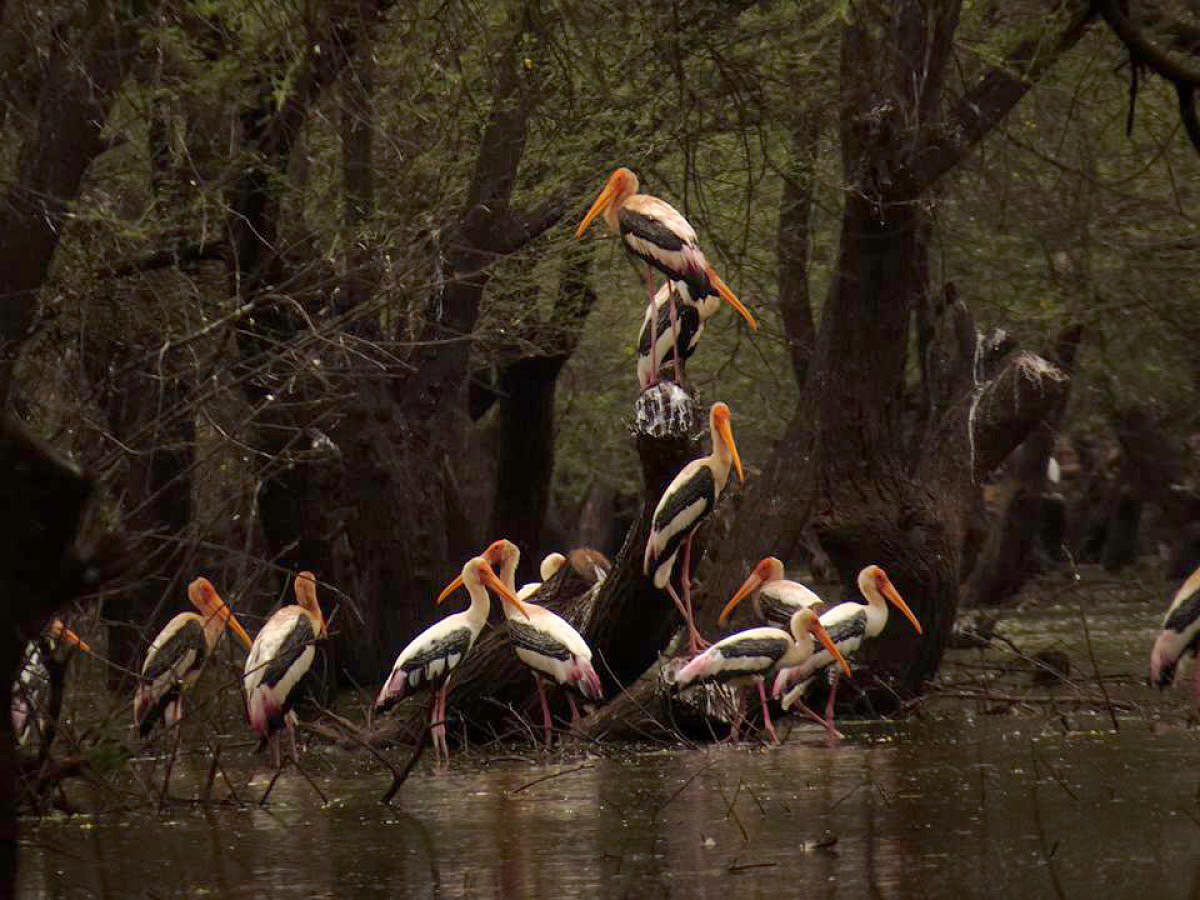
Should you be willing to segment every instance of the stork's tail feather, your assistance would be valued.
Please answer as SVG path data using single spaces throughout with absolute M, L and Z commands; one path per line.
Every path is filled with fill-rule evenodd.
M 777 673 L 772 686 L 771 695 L 773 698 L 778 699 L 785 693 L 798 675 L 798 670 L 795 668 L 784 668 Z
M 406 673 L 402 670 L 394 670 L 381 689 L 375 702 L 375 712 L 380 713 L 388 711 L 404 697 L 407 691 L 409 681 Z
M 715 667 L 718 658 L 711 649 L 694 657 L 681 669 L 676 674 L 674 683 L 676 690 L 682 690 L 692 684 L 701 682 L 716 675 L 717 671 Z
M 589 661 L 581 659 L 577 661 L 576 671 L 572 673 L 575 684 L 585 698 L 595 701 L 601 701 L 604 695 L 602 681 Z
M 271 688 L 260 684 L 252 693 L 249 699 L 248 711 L 251 728 L 261 737 L 265 738 L 278 728 L 282 721 L 282 710 Z

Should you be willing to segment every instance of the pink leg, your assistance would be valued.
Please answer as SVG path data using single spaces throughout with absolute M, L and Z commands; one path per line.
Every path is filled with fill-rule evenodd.
M 735 744 L 739 742 L 741 724 L 744 717 L 744 709 L 745 697 L 743 691 L 737 687 L 735 703 L 730 732 L 726 742 L 731 744 Z
M 656 353 L 657 329 L 657 310 L 654 303 L 655 294 L 653 273 L 652 269 L 648 264 L 644 278 L 647 289 L 649 306 L 651 311 L 650 332 L 650 356 L 652 369 L 647 387 L 655 386 L 659 382 L 658 363 Z
M 758 693 L 760 698 L 764 722 L 764 726 L 770 735 L 773 743 L 777 745 L 781 743 L 775 730 L 769 712 L 763 677 L 756 677 Z
M 830 737 L 840 740 L 845 736 L 833 726 L 832 720 L 828 720 L 823 718 L 809 707 L 802 701 L 798 700 L 794 705 L 801 714 L 824 727 L 828 730 Z
M 694 656 L 711 644 L 702 638 L 696 626 L 691 601 L 691 582 L 690 573 L 693 532 L 684 541 L 683 557 L 681 569 L 681 583 L 683 590 L 683 602 L 685 613 L 685 617 L 689 631 L 689 652 Z
M 838 669 L 834 667 L 831 680 L 830 691 L 826 706 L 825 717 L 827 722 L 832 722 L 837 689 L 840 677 L 840 673 Z
M 538 694 L 543 715 L 543 725 L 545 741 L 545 747 L 550 748 L 552 737 L 552 725 L 550 712 L 545 694 L 543 680 L 536 672 L 532 672 L 533 677 L 537 686 Z
M 679 386 L 683 388 L 683 383 L 681 371 L 681 349 L 679 343 L 679 332 L 677 318 L 676 295 L 674 284 L 668 280 L 669 287 L 668 300 L 674 350 L 673 357 L 675 380 Z
M 567 696 L 571 712 L 571 723 L 573 729 L 579 721 L 580 715 L 572 694 L 568 691 Z

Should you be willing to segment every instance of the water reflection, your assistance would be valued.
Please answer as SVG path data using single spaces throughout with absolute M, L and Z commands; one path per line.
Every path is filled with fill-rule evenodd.
M 547 764 L 462 762 L 446 776 L 418 772 L 388 809 L 376 802 L 388 780 L 356 758 L 318 750 L 305 760 L 332 802 L 324 808 L 303 778 L 288 772 L 274 789 L 269 808 L 175 808 L 168 813 L 47 820 L 24 830 L 19 889 L 27 897 L 228 896 L 599 897 L 1053 897 L 1058 889 L 1067 897 L 1190 897 L 1200 891 L 1200 819 L 1194 761 L 1200 753 L 1200 732 L 1178 728 L 1154 735 L 1143 718 L 1129 717 L 1114 736 L 1103 717 L 1069 711 L 1068 718 L 981 715 L 962 707 L 902 724 L 844 723 L 850 740 L 831 748 L 815 728 L 797 727 L 787 745 L 777 750 L 720 747 L 573 758 Z M 1099 647 L 1109 667 L 1138 672 L 1144 664 L 1138 642 L 1117 628 L 1118 610 L 1110 623 L 1096 616 L 1092 632 L 1114 637 Z M 205 764 L 195 762 L 180 779 L 203 780 Z M 831 849 L 804 849 L 829 833 L 838 839 Z M 1063 642 L 1068 642 L 1077 617 L 1064 613 Z M 262 796 L 262 782 L 246 791 L 246 798 Z

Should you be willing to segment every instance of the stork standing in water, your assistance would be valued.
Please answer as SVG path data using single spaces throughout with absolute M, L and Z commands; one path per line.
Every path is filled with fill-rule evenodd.
M 659 198 L 638 193 L 638 177 L 629 169 L 620 167 L 611 174 L 575 232 L 576 238 L 580 238 L 594 219 L 602 215 L 609 231 L 620 234 L 627 251 L 646 263 L 645 281 L 649 306 L 655 305 L 652 269 L 660 270 L 668 279 L 668 310 L 673 339 L 678 343 L 677 312 L 673 297 L 678 283 L 686 285 L 689 297 L 698 300 L 717 294 L 736 309 L 753 329 L 758 328 L 754 318 L 719 276 L 699 248 L 695 231 L 683 216 L 669 204 Z M 657 316 L 650 316 L 650 360 L 657 360 Z M 675 379 L 681 382 L 680 357 L 675 354 Z M 650 385 L 657 381 L 657 367 L 651 374 Z
M 297 717 L 292 709 L 298 684 L 310 670 L 316 655 L 316 642 L 327 636 L 326 625 L 317 597 L 315 574 L 304 570 L 293 579 L 297 604 L 283 606 L 271 616 L 257 636 L 245 665 L 243 681 L 251 727 L 269 747 L 272 767 L 278 770 L 281 765 L 280 732 L 285 726 L 289 736 L 292 761 L 298 765 L 295 732 Z
M 643 573 L 652 577 L 655 587 L 666 590 L 683 616 L 689 632 L 689 650 L 693 656 L 705 645 L 695 625 L 691 602 L 690 560 L 692 539 L 696 530 L 713 510 L 728 481 L 731 466 L 736 469 L 739 480 L 744 482 L 744 474 L 731 429 L 729 408 L 724 402 L 717 402 L 710 409 L 711 454 L 688 463 L 668 486 L 656 507 L 652 519 L 652 529 L 645 547 Z M 683 551 L 681 581 L 683 600 L 677 595 L 670 583 L 675 560 L 682 545 Z
M 592 651 L 577 630 L 554 612 L 525 601 L 540 589 L 542 583 L 532 583 L 515 592 L 515 574 L 520 558 L 520 551 L 511 541 L 501 539 L 489 546 L 482 556 L 499 569 L 499 578 L 514 595 L 512 600 L 503 597 L 503 609 L 517 656 L 528 666 L 535 681 L 542 712 L 546 747 L 551 743 L 552 721 L 543 683 L 543 674 L 552 678 L 559 684 L 574 688 L 591 701 L 603 700 L 603 685 L 591 662 Z M 546 581 L 566 564 L 566 558 L 559 554 L 552 554 L 543 560 L 540 574 Z M 574 723 L 578 718 L 578 712 L 573 696 L 567 693 Z M 450 587 L 458 587 L 459 579 Z
M 784 567 L 780 560 L 773 556 L 762 559 L 754 568 L 720 614 L 718 623 L 723 624 L 736 607 L 747 595 L 751 595 L 756 614 L 770 625 L 781 628 L 787 628 L 794 613 L 803 609 L 811 609 L 819 616 L 830 607 L 813 591 L 801 584 L 784 578 Z
M 876 565 L 869 565 L 860 571 L 857 581 L 859 589 L 867 603 L 847 602 L 836 605 L 819 618 L 844 658 L 859 650 L 864 640 L 876 637 L 883 631 L 888 619 L 888 602 L 900 610 L 912 624 L 918 635 L 922 634 L 922 627 L 914 614 L 899 594 L 884 570 Z M 802 698 L 815 674 L 827 668 L 833 660 L 827 652 L 818 652 L 800 666 L 781 669 L 773 685 L 773 697 L 783 696 L 782 705 L 785 710 L 799 701 L 802 714 L 831 727 L 838 680 L 837 669 L 832 672 L 832 682 L 824 719 L 804 705 Z M 801 682 L 789 691 L 787 686 L 797 679 Z
M 1163 619 L 1162 629 L 1153 646 L 1151 655 L 1149 679 L 1150 683 L 1162 689 L 1174 682 L 1178 664 L 1185 655 L 1195 657 L 1200 646 L 1200 567 L 1188 577 L 1177 591 Z M 1193 700 L 1200 710 L 1200 664 L 1193 673 Z
M 199 612 L 186 612 L 176 615 L 160 632 L 151 644 L 142 668 L 140 681 L 134 696 L 133 707 L 134 718 L 142 736 L 148 735 L 160 718 L 168 729 L 175 727 L 182 717 L 183 694 L 194 685 L 222 634 L 228 628 L 248 650 L 253 646 L 250 637 L 208 579 L 200 577 L 192 581 L 188 588 L 189 599 Z
M 465 611 L 451 615 L 424 630 L 403 649 L 395 661 L 391 674 L 379 692 L 375 706 L 377 712 L 386 711 L 405 696 L 414 692 L 425 682 L 436 691 L 430 713 L 430 724 L 435 756 L 449 760 L 445 723 L 447 694 L 451 674 L 470 650 L 486 623 L 490 604 L 488 588 L 509 602 L 517 602 L 514 594 L 496 575 L 487 559 L 476 556 L 464 565 L 460 576 L 444 589 L 437 599 L 438 605 L 460 586 L 465 586 L 470 596 L 470 605 Z
M 54 619 L 36 639 L 27 643 L 18 676 L 12 687 L 11 721 L 18 746 L 37 750 L 39 757 L 45 757 L 52 742 L 61 706 L 65 669 L 75 647 L 89 653 L 91 648 L 59 619 Z
M 849 673 L 849 667 L 814 611 L 810 609 L 799 609 L 790 618 L 788 631 L 772 627 L 752 628 L 724 638 L 693 659 L 677 673 L 675 684 L 678 690 L 692 684 L 712 680 L 729 681 L 740 686 L 755 685 L 758 691 L 765 727 L 775 744 L 780 743 L 769 714 L 764 682 L 765 677 L 783 668 L 801 665 L 812 656 L 815 647 L 812 637 L 817 638 L 824 646 L 827 653 Z M 737 741 L 745 695 L 740 693 L 731 733 L 732 740 Z

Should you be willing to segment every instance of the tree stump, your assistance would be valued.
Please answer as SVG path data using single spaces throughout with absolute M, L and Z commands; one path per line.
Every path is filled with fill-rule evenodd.
M 578 630 L 593 650 L 593 661 L 609 699 L 634 682 L 654 663 L 682 623 L 673 603 L 642 574 L 644 549 L 655 505 L 668 483 L 687 462 L 699 455 L 697 437 L 706 421 L 692 397 L 676 384 L 661 383 L 641 394 L 636 401 L 632 430 L 642 467 L 644 485 L 641 511 L 606 577 L 599 581 L 587 556 L 575 550 L 566 566 L 541 588 L 533 599 L 562 616 Z M 504 723 L 519 716 L 536 723 L 537 694 L 529 670 L 515 655 L 504 624 L 487 630 L 452 677 L 448 705 L 451 715 L 462 720 L 476 733 L 509 734 Z M 412 741 L 420 734 L 426 711 L 424 699 L 403 703 L 393 720 L 378 726 L 368 737 L 374 741 L 396 738 Z M 567 708 L 562 690 L 550 690 L 548 697 L 556 718 Z M 696 540 L 693 550 L 693 561 L 702 556 L 703 546 Z

